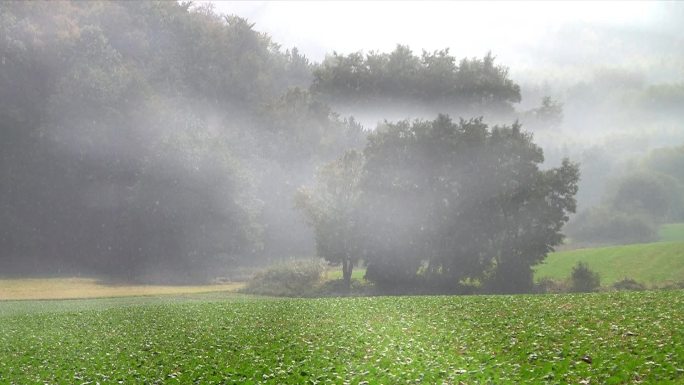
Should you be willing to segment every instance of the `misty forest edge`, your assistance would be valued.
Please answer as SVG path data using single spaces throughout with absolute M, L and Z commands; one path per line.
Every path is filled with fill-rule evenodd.
M 260 266 L 289 257 L 319 256 L 342 266 L 344 283 L 349 286 L 353 266 L 363 259 L 368 280 L 390 291 L 397 286 L 440 292 L 457 291 L 464 282 L 478 282 L 490 292 L 529 292 L 532 288 L 532 267 L 563 241 L 562 228 L 576 209 L 580 166 L 564 158 L 558 167 L 543 167 L 543 151 L 520 125 L 554 128 L 563 119 L 562 106 L 547 96 L 535 110 L 515 111 L 521 99 L 520 88 L 491 54 L 459 61 L 446 50 L 417 55 L 401 44 L 391 53 L 330 54 L 322 63 L 312 63 L 295 49 L 284 50 L 242 17 L 217 15 L 209 8 L 174 2 L 5 2 L 0 5 L 0 25 L 4 39 L 0 44 L 0 128 L 3 134 L 0 203 L 0 273 L 4 276 L 86 274 L 127 281 L 201 282 L 242 266 Z M 419 107 L 433 118 L 380 123 L 372 132 L 356 120 L 334 112 L 371 105 L 381 108 Z M 656 222 L 679 218 L 675 203 L 657 212 Z M 672 186 L 680 182 L 659 174 L 651 185 Z

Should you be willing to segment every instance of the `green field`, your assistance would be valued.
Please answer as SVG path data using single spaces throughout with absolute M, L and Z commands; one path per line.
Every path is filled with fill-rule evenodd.
M 572 383 L 577 384 L 684 383 L 684 291 L 651 292 L 568 295 L 448 297 L 444 296 L 313 299 L 282 299 L 252 298 L 220 293 L 174 297 L 153 297 L 59 301 L 0 301 L 0 384 L 115 384 L 119 383 L 178 384 L 454 384 Z
M 589 249 L 580 249 L 553 253 L 540 265 L 536 267 L 535 275 L 537 279 L 547 277 L 558 279 L 565 279 L 569 277 L 573 267 L 579 262 L 584 262 L 593 270 L 600 274 L 602 286 L 609 285 L 626 277 L 634 279 L 644 284 L 659 286 L 669 282 L 673 283 L 684 280 L 684 242 L 665 242 L 663 243 L 637 244 Z
M 630 278 L 642 283 L 652 286 L 660 286 L 684 281 L 684 223 L 662 225 L 659 231 L 659 241 L 654 243 L 625 245 L 571 250 L 551 253 L 543 263 L 535 268 L 535 276 L 537 280 L 546 277 L 557 279 L 567 279 L 570 275 L 573 267 L 579 262 L 585 263 L 593 270 L 600 274 L 602 286 L 608 286 L 624 278 Z

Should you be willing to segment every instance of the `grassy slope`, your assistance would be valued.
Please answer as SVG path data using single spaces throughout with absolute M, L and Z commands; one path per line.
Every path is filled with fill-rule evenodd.
M 660 242 L 573 250 L 559 252 L 550 254 L 543 264 L 536 267 L 535 272 L 535 278 L 549 277 L 557 279 L 564 279 L 568 278 L 573 267 L 579 262 L 584 262 L 593 270 L 599 273 L 601 277 L 602 285 L 609 285 L 626 277 L 631 278 L 643 283 L 660 286 L 669 282 L 678 282 L 684 280 L 684 224 L 671 224 L 660 227 Z
M 550 254 L 544 263 L 536 267 L 535 277 L 538 279 L 542 277 L 549 277 L 557 279 L 563 279 L 568 278 L 573 267 L 579 262 L 584 262 L 593 270 L 600 274 L 602 285 L 609 285 L 626 277 L 651 285 L 661 285 L 667 282 L 676 282 L 684 279 L 684 243 L 680 242 L 639 244 L 620 246 L 572 250 Z
M 573 295 L 434 297 L 394 297 L 274 300 L 193 295 L 179 299 L 130 298 L 70 301 L 38 301 L 0 302 L 0 383 L 109 383 L 296 384 L 310 383 L 331 384 L 457 384 L 568 383 L 615 384 L 638 383 L 681 384 L 684 379 L 684 291 Z

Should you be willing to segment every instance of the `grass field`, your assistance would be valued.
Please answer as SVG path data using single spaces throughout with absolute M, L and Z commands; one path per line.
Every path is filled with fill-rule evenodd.
M 535 279 L 546 277 L 557 279 L 565 279 L 569 277 L 573 267 L 579 262 L 584 262 L 593 270 L 599 273 L 601 277 L 602 285 L 606 286 L 627 277 L 652 286 L 662 286 L 666 284 L 684 281 L 684 223 L 662 225 L 659 231 L 659 241 L 654 243 L 625 245 L 585 249 L 580 249 L 551 253 L 545 261 L 535 269 Z
M 119 285 L 103 283 L 95 279 L 85 278 L 42 278 L 38 279 L 0 279 L 0 300 L 35 299 L 95 298 L 104 297 L 138 296 L 145 295 L 159 295 L 189 293 L 196 293 L 216 291 L 229 291 L 239 289 L 243 284 L 233 284 L 185 286 L 133 285 Z
M 339 298 L 333 299 L 282 299 L 252 298 L 220 293 L 157 298 L 128 298 L 62 301 L 0 301 L 0 384 L 116 384 L 120 383 L 177 384 L 496 384 L 532 383 L 617 384 L 637 383 L 684 384 L 684 291 L 575 295 Z
M 588 249 L 581 249 L 559 252 L 550 254 L 544 263 L 536 267 L 535 278 L 549 277 L 557 279 L 565 279 L 569 277 L 573 267 L 579 262 L 584 262 L 593 270 L 600 274 L 602 286 L 609 285 L 626 277 L 634 279 L 642 283 L 659 286 L 671 282 L 678 282 L 684 280 L 684 242 L 665 242 L 661 243 L 639 244 Z

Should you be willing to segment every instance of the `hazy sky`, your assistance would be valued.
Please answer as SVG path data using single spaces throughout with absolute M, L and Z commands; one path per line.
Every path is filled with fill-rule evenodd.
M 407 44 L 416 52 L 426 49 L 430 51 L 449 47 L 456 57 L 482 56 L 491 49 L 500 62 L 511 67 L 512 75 L 525 78 L 533 76 L 538 79 L 541 70 L 550 78 L 562 74 L 572 77 L 600 68 L 622 68 L 639 71 L 657 66 L 654 82 L 675 78 L 684 81 L 684 2 L 539 2 L 420 2 L 360 1 L 350 2 L 336 1 L 254 2 L 212 1 L 218 12 L 243 16 L 256 24 L 255 29 L 269 33 L 275 41 L 285 47 L 296 46 L 313 60 L 320 61 L 329 52 L 347 53 L 362 50 L 391 51 L 397 43 Z

